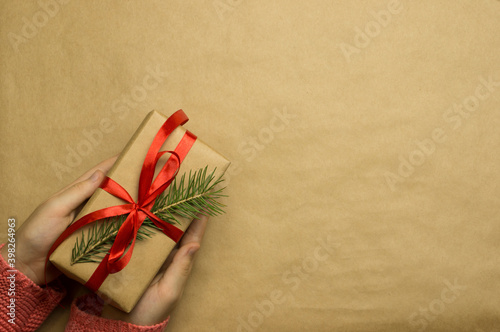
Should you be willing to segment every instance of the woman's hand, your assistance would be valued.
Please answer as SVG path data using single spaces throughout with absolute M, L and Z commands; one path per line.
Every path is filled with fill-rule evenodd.
M 108 305 L 104 306 L 101 316 L 105 318 L 121 320 L 138 325 L 155 325 L 165 320 L 170 314 L 181 297 L 192 267 L 196 252 L 199 250 L 206 227 L 208 218 L 204 216 L 199 216 L 199 219 L 194 219 L 179 243 L 179 248 L 172 251 L 160 271 L 142 297 L 132 311 L 128 314 Z
M 99 186 L 105 175 L 115 162 L 117 158 L 116 156 L 101 163 L 84 174 L 74 182 L 49 198 L 39 206 L 35 210 L 16 232 L 16 257 L 15 268 L 24 274 L 34 282 L 39 285 L 45 284 L 44 275 L 45 263 L 46 257 L 51 246 L 59 236 L 75 218 L 77 211 L 85 200 L 89 198 Z M 47 269 L 47 282 L 51 281 L 61 274 L 56 268 L 49 263 Z M 3 258 L 7 261 L 7 246 L 4 246 L 1 251 Z

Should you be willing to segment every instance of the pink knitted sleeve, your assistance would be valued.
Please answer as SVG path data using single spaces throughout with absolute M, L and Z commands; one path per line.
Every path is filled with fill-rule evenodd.
M 87 294 L 73 301 L 70 317 L 65 331 L 86 331 L 90 332 L 97 331 L 106 331 L 113 332 L 117 331 L 130 332 L 159 332 L 164 330 L 168 322 L 169 318 L 158 324 L 151 326 L 140 326 L 121 321 L 108 319 L 100 317 L 103 306 L 103 300 L 94 294 Z
M 53 287 L 42 288 L 20 272 L 11 268 L 0 254 L 0 305 L 1 309 L 0 320 L 0 331 L 35 331 L 64 297 L 66 293 L 64 289 L 57 289 Z M 103 301 L 96 294 L 88 294 L 74 300 L 71 309 L 70 318 L 65 331 L 106 331 L 145 332 L 160 332 L 166 328 L 169 318 L 162 322 L 152 326 L 140 326 L 116 320 L 107 319 L 100 317 L 103 305 Z M 5 245 L 1 244 L 0 249 Z
M 42 288 L 20 272 L 11 268 L 0 254 L 0 305 L 1 309 L 0 326 L 0 331 L 33 331 L 37 329 L 65 295 L 65 291 L 57 289 L 53 287 Z M 1 244 L 0 249 L 5 245 Z

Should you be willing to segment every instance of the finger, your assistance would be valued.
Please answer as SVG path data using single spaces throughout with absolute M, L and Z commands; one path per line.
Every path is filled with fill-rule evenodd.
M 198 215 L 198 219 L 193 220 L 183 236 L 181 240 L 180 245 L 181 246 L 185 245 L 189 243 L 196 243 L 201 244 L 202 239 L 204 235 L 207 225 L 208 217 L 203 215 Z
M 50 199 L 47 203 L 47 209 L 50 209 L 51 215 L 55 217 L 63 217 L 67 216 L 93 194 L 104 178 L 104 173 L 97 169 L 88 179 L 74 184 L 64 191 Z
M 179 299 L 182 294 L 183 290 L 191 271 L 196 253 L 201 246 L 197 243 L 190 243 L 180 248 L 175 255 L 172 262 L 163 275 L 159 282 L 160 295 L 167 301 L 174 302 Z
M 163 264 L 159 271 L 160 274 L 165 272 L 168 267 L 172 262 L 180 246 L 186 245 L 186 244 L 194 242 L 200 244 L 206 228 L 208 217 L 200 215 L 197 217 L 200 219 L 194 219 L 188 228 L 183 236 L 181 242 L 177 243 Z
M 201 244 L 201 241 L 205 232 L 206 227 L 208 219 L 208 217 L 203 215 L 198 215 L 198 219 L 194 219 L 188 228 L 183 236 L 181 241 L 176 245 L 167 258 L 160 269 L 157 276 L 154 279 L 152 283 L 155 283 L 160 280 L 162 276 L 171 264 L 175 256 L 179 249 L 179 246 L 184 246 L 190 243 L 194 243 Z
M 83 174 L 76 180 L 75 179 L 74 183 L 80 182 L 86 179 L 92 175 L 96 170 L 100 170 L 105 174 L 109 171 L 114 164 L 118 158 L 118 154 L 115 155 L 101 162 Z
M 163 264 L 151 283 L 152 285 L 158 282 L 162 277 L 165 272 L 172 262 L 174 257 L 178 250 L 178 249 L 177 245 L 170 253 L 169 255 Z
M 175 255 L 179 249 L 178 245 L 176 245 L 170 253 L 165 261 L 159 271 L 159 273 L 164 273 L 168 267 L 172 262 Z
M 52 196 L 56 196 L 65 191 L 75 184 L 83 181 L 89 178 L 95 171 L 99 170 L 106 174 L 114 164 L 116 161 L 118 157 L 118 155 L 116 155 L 103 161 L 87 171 L 82 175 L 74 181 L 60 190 Z

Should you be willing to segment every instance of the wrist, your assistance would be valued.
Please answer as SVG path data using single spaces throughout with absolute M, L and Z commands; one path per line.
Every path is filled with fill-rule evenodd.
M 140 326 L 152 326 L 163 323 L 169 317 L 161 319 L 160 317 L 155 317 L 151 312 L 140 314 L 133 311 L 130 313 L 126 313 L 107 304 L 103 306 L 101 313 L 101 317 L 107 319 L 117 320 Z
M 12 256 L 14 257 L 9 257 L 8 248 L 7 250 L 8 244 L 5 244 L 0 250 L 0 254 L 6 263 L 24 275 L 36 284 L 40 286 L 40 283 L 38 279 L 31 269 L 19 259 L 18 255 Z
M 101 316 L 103 318 L 122 321 L 132 323 L 129 318 L 128 314 L 125 313 L 109 305 L 105 304 L 102 309 Z

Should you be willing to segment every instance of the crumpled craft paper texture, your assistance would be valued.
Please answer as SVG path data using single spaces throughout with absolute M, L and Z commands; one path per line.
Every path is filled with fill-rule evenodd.
M 45 1 L 1 2 L 0 9 L 1 208 L 5 240 L 7 218 L 14 217 L 21 223 L 39 203 L 103 159 L 119 152 L 145 115 L 154 108 L 168 115 L 181 107 L 192 119 L 186 126 L 231 161 L 226 215 L 211 220 L 182 300 L 171 317 L 170 331 L 492 331 L 500 329 L 500 171 L 500 62 L 500 2 L 496 0 L 350 1 L 242 1 L 214 0 L 192 3 L 181 1 Z M 70 297 L 48 319 L 39 331 L 62 331 L 69 315 Z M 71 297 L 83 291 L 67 281 Z

